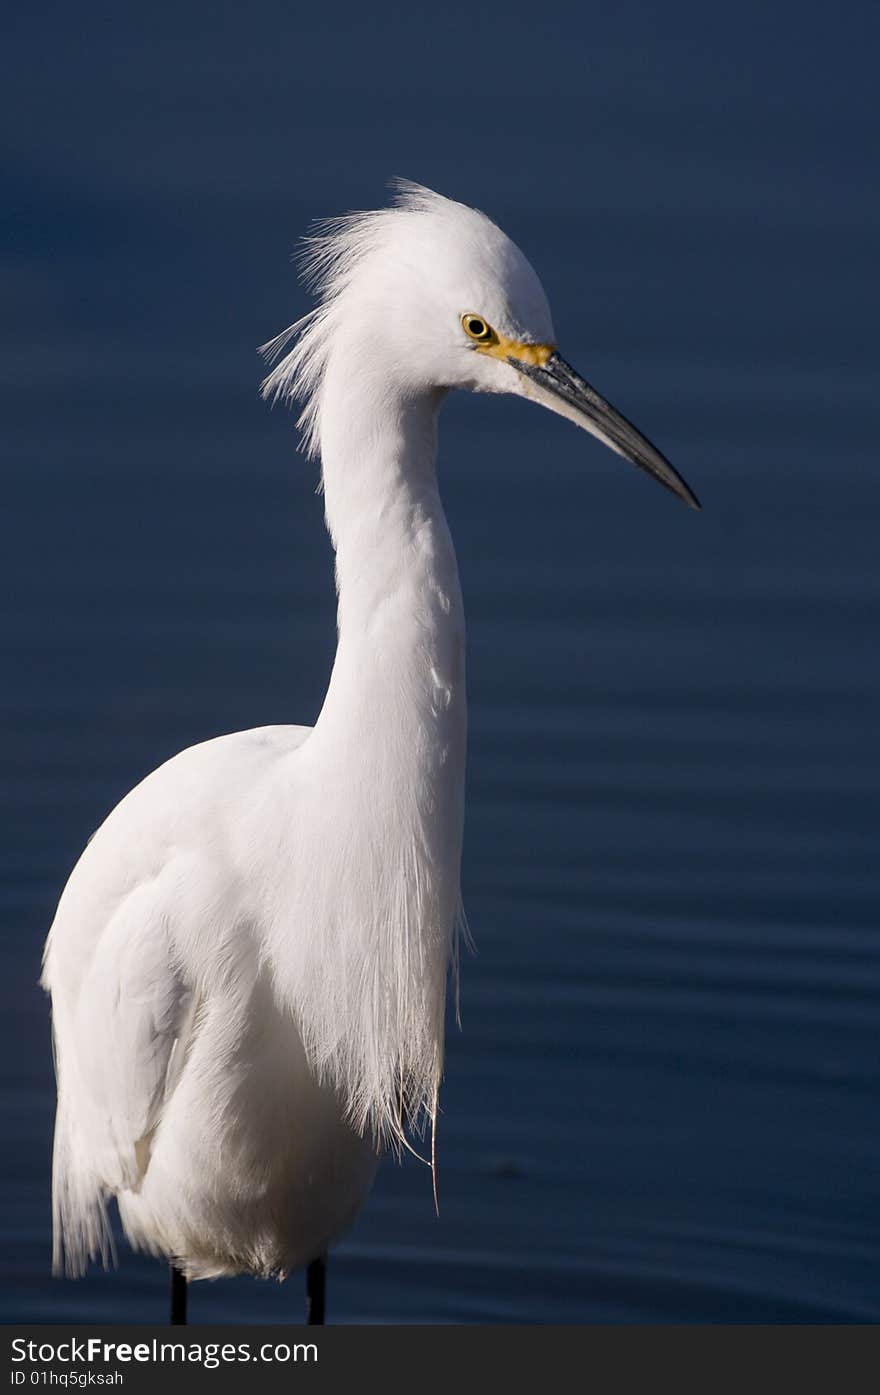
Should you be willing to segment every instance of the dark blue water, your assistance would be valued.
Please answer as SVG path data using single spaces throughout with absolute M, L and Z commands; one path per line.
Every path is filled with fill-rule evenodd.
M 307 308 L 286 256 L 311 217 L 382 202 L 385 178 L 402 173 L 485 208 L 523 245 L 545 280 L 564 353 L 666 450 L 705 502 L 697 517 L 574 429 L 520 401 L 455 400 L 442 421 L 442 477 L 468 609 L 471 727 L 465 894 L 479 953 L 464 964 L 462 1033 L 451 1032 L 439 1135 L 441 1215 L 434 1219 L 426 1168 L 385 1164 L 368 1208 L 331 1263 L 331 1317 L 348 1321 L 877 1321 L 880 958 L 877 783 L 880 615 L 876 269 L 879 221 L 875 7 L 644 5 L 375 7 L 301 15 L 290 5 L 187 4 L 169 7 L 27 5 L 4 43 L 2 326 L 3 969 L 0 1050 L 3 1122 L 0 1307 L 8 1320 L 161 1319 L 166 1308 L 161 1267 L 124 1252 L 119 1272 L 73 1284 L 49 1278 L 49 1151 L 54 1097 L 45 1002 L 36 985 L 42 941 L 65 877 L 89 834 L 132 783 L 180 748 L 225 730 L 315 718 L 333 654 L 334 594 L 314 470 L 295 455 L 291 419 L 258 402 L 255 346 Z M 299 1278 L 281 1287 L 242 1280 L 197 1287 L 194 1320 L 281 1320 L 302 1311 Z

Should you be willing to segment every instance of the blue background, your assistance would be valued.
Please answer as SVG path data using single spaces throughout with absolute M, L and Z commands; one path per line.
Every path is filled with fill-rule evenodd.
M 2 471 L 3 798 L 1 1303 L 6 1320 L 161 1320 L 166 1309 L 162 1266 L 124 1252 L 118 1273 L 71 1283 L 50 1279 L 48 1181 L 53 1092 L 46 1003 L 36 986 L 42 941 L 65 877 L 90 833 L 129 786 L 181 747 L 229 729 L 315 719 L 333 656 L 335 596 L 314 468 L 296 455 L 292 418 L 259 402 L 256 346 L 308 308 L 287 256 L 312 217 L 383 202 L 387 177 L 404 174 L 485 209 L 523 246 L 545 281 L 565 355 L 664 448 L 705 502 L 699 517 L 567 424 L 516 400 L 455 399 L 443 414 L 440 468 L 468 609 L 471 731 L 464 893 L 480 953 L 464 963 L 462 1034 L 451 1031 L 439 1134 L 441 1215 L 434 1219 L 427 1169 L 386 1162 L 367 1210 L 330 1265 L 330 1317 L 350 1321 L 877 1321 L 878 1143 L 878 534 L 876 5 L 526 4 L 299 6 L 288 4 L 32 4 L 10 17 L 3 46 Z M 282 1321 L 302 1313 L 300 1278 L 280 1287 L 246 1280 L 197 1286 L 190 1301 L 193 1321 Z

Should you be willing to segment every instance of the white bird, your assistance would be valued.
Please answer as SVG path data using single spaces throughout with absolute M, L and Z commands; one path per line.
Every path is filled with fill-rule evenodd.
M 54 1267 L 77 1276 L 92 1257 L 114 1258 L 107 1204 L 114 1196 L 131 1245 L 167 1257 L 188 1280 L 244 1272 L 278 1276 L 316 1260 L 350 1224 L 367 1196 L 382 1151 L 435 1119 L 443 1061 L 446 985 L 462 920 L 459 885 L 464 806 L 466 709 L 463 611 L 456 560 L 435 476 L 438 411 L 450 388 L 523 395 L 574 421 L 697 507 L 694 495 L 665 459 L 560 358 L 542 284 L 524 255 L 485 214 L 406 182 L 389 208 L 329 221 L 307 240 L 306 271 L 318 294 L 318 307 L 264 348 L 275 367 L 262 387 L 266 398 L 300 399 L 307 449 L 320 458 L 327 523 L 337 558 L 338 648 L 326 698 L 314 727 L 274 726 L 224 736 L 186 750 L 158 768 L 124 798 L 89 841 L 64 890 L 46 944 L 43 984 L 51 994 L 58 1097 L 53 1162 Z

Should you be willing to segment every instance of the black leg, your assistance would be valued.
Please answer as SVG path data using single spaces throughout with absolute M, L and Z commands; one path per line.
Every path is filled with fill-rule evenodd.
M 185 1276 L 172 1262 L 169 1267 L 170 1273 L 170 1325 L 187 1325 L 187 1281 Z
M 306 1321 L 308 1325 L 324 1325 L 325 1318 L 326 1255 L 322 1255 L 307 1266 L 306 1275 Z

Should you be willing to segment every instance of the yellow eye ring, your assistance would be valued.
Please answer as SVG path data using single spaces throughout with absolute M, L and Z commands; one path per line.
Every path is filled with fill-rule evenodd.
M 462 327 L 469 338 L 478 344 L 483 345 L 491 344 L 497 340 L 495 333 L 483 317 L 472 312 L 467 312 L 462 315 L 460 320 Z

